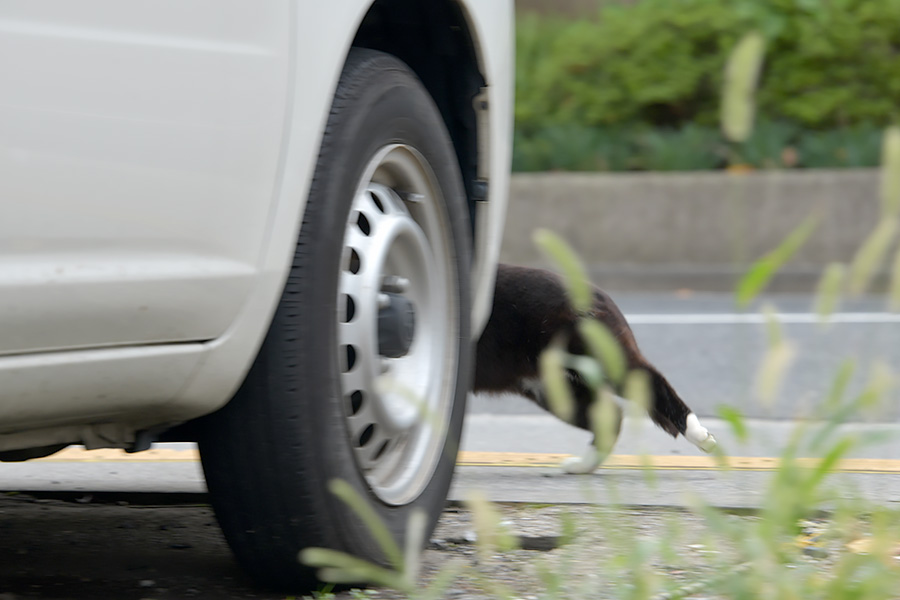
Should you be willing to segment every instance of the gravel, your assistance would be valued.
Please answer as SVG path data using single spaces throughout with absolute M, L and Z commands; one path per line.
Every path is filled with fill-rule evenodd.
M 567 598 L 620 598 L 624 592 L 654 581 L 663 592 L 656 600 L 712 598 L 709 581 L 730 573 L 740 563 L 732 548 L 717 541 L 701 516 L 682 509 L 507 504 L 496 506 L 497 520 L 517 548 L 506 550 L 479 543 L 471 511 L 459 506 L 447 508 L 424 553 L 418 592 L 423 592 L 447 568 L 459 569 L 459 576 L 436 597 L 457 600 Z M 168 600 L 172 599 L 223 600 L 242 598 L 281 599 L 285 596 L 256 591 L 237 568 L 207 505 L 160 505 L 78 502 L 5 495 L 0 498 L 0 600 L 48 599 L 69 600 L 108 598 Z M 800 560 L 826 572 L 843 548 L 828 539 L 826 521 L 805 522 L 795 544 L 805 549 Z M 397 599 L 405 596 L 383 588 L 316 595 L 328 600 Z M 757 518 L 746 514 L 725 514 L 726 522 L 746 522 Z

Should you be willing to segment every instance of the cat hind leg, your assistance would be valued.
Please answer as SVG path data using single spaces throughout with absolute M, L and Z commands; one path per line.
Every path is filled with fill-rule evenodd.
M 560 466 L 563 471 L 573 474 L 589 474 L 594 472 L 607 458 L 611 453 L 621 431 L 623 416 L 623 412 L 620 406 L 611 400 L 612 411 L 591 411 L 598 405 L 584 404 L 580 406 L 575 418 L 575 425 L 581 428 L 601 433 L 595 436 L 581 456 L 567 457 L 561 461 Z M 591 420 L 600 418 L 612 419 L 612 423 L 596 423 Z M 602 402 L 601 399 L 594 402 Z

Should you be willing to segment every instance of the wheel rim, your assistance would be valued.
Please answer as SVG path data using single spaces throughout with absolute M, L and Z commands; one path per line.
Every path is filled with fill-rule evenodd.
M 345 230 L 338 293 L 338 347 L 341 391 L 348 436 L 357 465 L 375 494 L 386 503 L 400 505 L 415 499 L 426 487 L 441 457 L 455 395 L 459 334 L 455 257 L 440 188 L 424 157 L 411 147 L 397 144 L 380 149 L 367 165 L 356 191 Z M 397 344 L 387 355 L 401 354 L 394 359 L 384 355 L 388 336 L 379 334 L 379 317 L 391 333 L 399 321 L 386 317 L 390 304 L 414 311 L 414 328 L 399 333 L 412 333 L 411 345 Z

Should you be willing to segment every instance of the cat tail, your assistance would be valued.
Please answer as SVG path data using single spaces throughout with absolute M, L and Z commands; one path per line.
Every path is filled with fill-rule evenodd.
M 642 370 L 646 372 L 649 378 L 651 396 L 649 410 L 649 415 L 652 421 L 665 431 L 674 437 L 685 433 L 687 416 L 693 412 L 683 401 L 665 377 L 651 365 L 647 364 Z

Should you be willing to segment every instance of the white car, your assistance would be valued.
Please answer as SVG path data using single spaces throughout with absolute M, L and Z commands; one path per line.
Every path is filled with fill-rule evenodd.
M 433 526 L 444 504 L 454 467 L 477 338 L 489 314 L 506 204 L 511 146 L 513 49 L 513 0 L 229 0 L 4 0 L 0 13 L 0 460 L 21 460 L 47 455 L 70 444 L 141 451 L 157 440 L 197 440 L 216 516 L 239 561 L 256 580 L 268 586 L 308 590 L 315 574 L 296 560 L 299 548 L 322 545 L 382 561 L 379 549 L 353 512 L 327 490 L 331 479 L 344 479 L 367 498 L 399 539 L 413 508 L 422 507 Z

